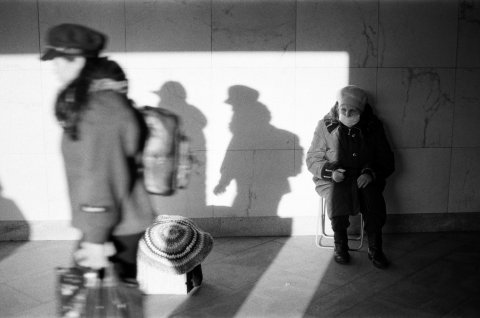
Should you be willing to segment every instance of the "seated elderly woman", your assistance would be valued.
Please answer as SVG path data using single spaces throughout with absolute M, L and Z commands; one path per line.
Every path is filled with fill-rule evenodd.
M 386 206 L 383 194 L 387 177 L 394 172 L 394 157 L 384 131 L 382 123 L 373 113 L 372 108 L 367 102 L 367 95 L 361 88 L 351 85 L 341 89 L 335 105 L 325 117 L 319 121 L 310 147 L 306 157 L 307 166 L 313 177 L 317 193 L 325 199 L 328 213 L 334 233 L 334 260 L 341 264 L 348 264 L 350 260 L 347 230 L 349 226 L 349 216 L 361 212 L 364 220 L 364 229 L 367 234 L 368 242 L 368 257 L 377 268 L 386 268 L 390 263 L 382 251 L 382 229 L 386 221 Z

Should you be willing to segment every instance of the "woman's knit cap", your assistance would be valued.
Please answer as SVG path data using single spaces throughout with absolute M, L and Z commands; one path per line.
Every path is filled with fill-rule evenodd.
M 144 235 L 139 243 L 138 258 L 138 262 L 147 263 L 163 272 L 174 274 L 183 274 L 190 271 L 202 262 L 211 251 L 213 247 L 213 239 L 211 235 L 201 230 L 189 219 L 181 216 L 173 215 L 160 215 L 155 220 L 153 224 L 147 228 Z
M 76 56 L 95 57 L 99 55 L 100 51 L 104 49 L 107 39 L 106 35 L 85 26 L 74 24 L 60 24 L 49 29 L 46 40 L 47 44 L 47 49 L 42 56 L 40 60 L 50 60 L 60 56 Z
M 356 108 L 361 112 L 363 112 L 367 101 L 367 96 L 365 92 L 360 88 L 354 85 L 350 85 L 343 88 L 339 91 L 337 100 L 339 105 L 349 105 Z

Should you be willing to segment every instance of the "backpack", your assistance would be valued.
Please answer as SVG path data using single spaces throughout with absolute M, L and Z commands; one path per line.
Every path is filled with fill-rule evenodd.
M 190 150 L 190 144 L 187 136 L 184 135 L 181 128 L 181 118 L 176 114 L 163 108 L 146 106 L 139 109 L 147 128 L 147 134 L 144 148 L 142 156 L 143 172 L 146 189 L 149 193 L 153 194 L 166 196 L 173 195 L 177 189 L 183 189 L 188 186 L 193 163 L 193 157 Z

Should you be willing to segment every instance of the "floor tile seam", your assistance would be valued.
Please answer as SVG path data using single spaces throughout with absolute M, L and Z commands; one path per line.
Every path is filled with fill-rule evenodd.
M 242 249 L 236 250 L 236 251 L 231 253 L 227 253 L 220 251 L 216 251 L 214 252 L 223 256 L 221 258 L 214 261 L 212 261 L 212 263 L 216 263 L 218 261 L 227 257 L 235 256 L 236 255 L 240 253 L 243 253 L 249 250 L 257 247 L 267 243 L 272 242 L 272 240 L 271 240 L 264 242 L 247 247 Z
M 356 306 L 360 304 L 364 301 L 369 297 L 372 296 L 369 294 L 361 294 L 365 296 L 362 299 L 358 298 L 356 298 L 355 302 L 351 302 L 349 307 L 347 308 L 342 309 L 340 312 L 333 314 L 332 318 L 333 317 L 338 317 L 342 315 L 344 313 L 350 310 Z M 325 294 L 326 295 L 330 293 L 343 287 L 345 285 L 343 285 L 336 288 L 330 292 Z M 329 306 L 325 309 L 329 309 L 335 306 L 335 304 L 333 304 Z M 374 293 L 371 294 L 373 295 Z
M 50 301 L 42 301 L 38 299 L 34 298 L 20 290 L 8 284 L 3 284 L 5 285 L 16 292 L 20 294 L 18 295 L 21 296 L 21 301 L 22 305 L 24 303 L 24 299 L 26 298 L 30 300 L 34 303 L 36 303 L 32 306 L 34 307 L 30 306 L 29 307 L 18 311 L 12 312 L 9 314 L 15 315 L 20 313 L 24 313 L 29 311 L 33 309 L 31 308 L 36 308 L 45 304 L 49 302 Z M 20 300 L 20 296 L 18 299 Z
M 360 275 L 352 280 L 351 280 L 346 283 L 339 285 L 329 284 L 332 286 L 334 286 L 331 290 L 323 294 L 322 296 L 325 296 L 333 293 L 345 287 L 355 281 L 360 279 L 370 273 L 373 272 L 373 269 L 366 271 L 364 274 Z M 347 309 L 345 310 L 349 310 L 352 306 L 353 307 L 361 301 L 357 302 Z M 335 305 L 332 304 L 332 305 L 328 307 L 326 308 L 330 308 Z M 372 292 L 373 295 L 376 292 Z M 368 297 L 368 296 L 369 295 L 365 296 Z
M 29 271 L 23 274 L 18 274 L 12 275 L 9 277 L 5 279 L 7 280 L 0 281 L 0 283 L 9 284 L 10 284 L 16 281 L 31 277 L 33 278 L 41 276 L 45 274 L 46 273 L 55 273 L 55 267 L 54 265 L 50 266 L 52 264 L 49 264 L 49 266 L 45 265 L 45 267 L 39 268 L 34 269 L 36 270 Z
M 453 248 L 446 254 L 442 255 L 442 258 L 446 258 L 450 256 L 452 256 L 450 255 L 454 253 L 457 251 Z M 462 242 L 464 243 L 459 245 L 458 244 L 457 249 L 459 248 L 463 248 L 467 247 L 469 247 L 467 246 L 471 244 L 467 242 Z M 450 259 L 449 261 L 456 263 L 455 262 L 455 261 Z
M 38 314 L 35 314 L 35 311 L 43 306 L 48 304 L 51 303 L 54 307 L 55 313 L 56 311 L 56 304 L 55 300 L 53 301 L 48 301 L 37 304 L 26 309 L 14 312 L 11 317 L 25 317 L 46 318 L 49 316 L 38 316 Z M 27 314 L 29 315 L 27 316 L 23 316 Z M 5 317 L 1 316 L 0 317 L 4 318 Z
M 438 255 L 429 260 L 428 265 L 424 265 L 424 266 L 420 268 L 415 270 L 415 272 L 421 271 L 422 270 L 434 263 L 446 257 L 444 256 L 450 255 L 454 250 L 454 248 L 450 248 L 452 249 L 450 250 L 445 254 Z M 419 251 L 418 250 L 417 248 L 416 250 L 412 250 L 402 255 L 402 257 L 409 257 L 409 256 L 414 259 L 416 258 L 411 256 Z
M 41 300 L 34 297 L 29 294 L 25 293 L 24 291 L 17 288 L 8 283 L 4 283 L 4 285 L 5 285 L 19 293 L 24 296 L 34 301 L 39 303 L 40 304 L 44 302 L 44 301 Z M 11 282 L 13 282 L 12 280 Z
M 271 237 L 273 238 L 264 241 L 257 244 L 252 245 L 241 250 L 236 251 L 239 252 L 245 252 L 245 251 L 257 248 L 260 246 L 273 242 L 274 244 L 285 245 L 277 242 L 275 242 L 275 237 Z M 229 254 L 232 255 L 234 254 Z
M 469 297 L 466 298 L 466 299 L 455 306 L 448 312 L 441 317 L 451 317 L 451 314 L 455 312 L 456 310 L 460 308 L 464 308 L 464 305 L 468 303 L 473 300 L 476 301 L 477 301 L 478 295 L 477 295 L 474 294 Z
M 415 307 L 403 304 L 400 304 L 391 300 L 382 298 L 381 297 L 380 301 L 386 303 L 388 303 L 394 306 L 401 308 L 414 311 L 418 314 L 422 313 L 428 316 L 429 317 L 433 317 L 439 313 L 437 313 L 420 308 Z M 353 309 L 356 305 L 361 305 L 362 301 L 347 309 L 346 309 L 339 313 L 334 315 L 336 317 L 343 317 L 342 315 L 346 312 Z M 397 317 L 399 316 L 392 315 L 392 317 Z M 390 317 L 388 316 L 380 316 L 383 317 Z M 369 316 L 364 316 L 365 317 L 371 317 Z M 358 317 L 362 317 L 362 316 L 358 316 Z
M 432 264 L 429 264 L 422 268 L 404 276 L 400 276 L 392 282 L 381 289 L 373 293 L 373 295 L 379 295 L 378 299 L 383 299 L 381 300 L 386 301 L 399 306 L 406 306 L 405 304 L 401 303 L 391 300 L 385 298 L 383 293 L 385 290 L 391 287 L 400 281 L 410 278 L 419 272 L 431 265 Z M 411 309 L 418 310 L 425 312 L 429 314 L 439 314 L 434 312 L 412 306 L 407 306 Z M 431 293 L 433 293 L 438 297 L 442 297 L 445 295 L 437 293 L 434 291 Z M 356 280 L 358 279 L 354 279 L 352 282 Z M 415 284 L 413 285 L 419 285 L 417 284 L 413 283 Z M 420 285 L 418 286 L 422 286 L 424 285 Z
M 381 290 L 373 291 L 365 297 L 370 297 L 371 297 L 375 295 L 380 294 L 385 290 L 389 288 L 400 281 L 405 279 L 408 277 L 412 276 L 417 272 L 413 272 L 405 276 L 398 276 L 398 278 L 393 280 L 393 281 L 385 286 L 384 286 L 380 289 Z M 346 283 L 335 288 L 331 291 L 329 291 L 326 295 L 346 286 L 347 284 L 351 284 L 356 281 L 358 281 L 368 275 L 375 271 L 377 269 L 372 269 L 368 271 L 367 271 L 361 275 Z M 346 311 L 350 310 L 352 308 L 363 301 L 364 301 L 365 298 L 364 299 L 358 302 L 357 302 L 337 315 L 334 316 L 336 316 L 340 315 Z M 388 271 L 388 268 L 384 270 Z
M 384 297 L 380 297 L 376 298 L 382 301 L 387 302 L 394 305 L 412 310 L 419 311 L 425 313 L 429 315 L 439 315 L 440 313 L 435 311 L 432 309 L 423 308 L 409 304 L 402 303 L 394 300 L 395 299 L 388 299 Z M 446 312 L 441 314 L 441 316 L 444 316 L 450 312 L 452 311 L 450 309 Z M 457 308 L 457 306 L 461 304 L 460 303 L 456 305 L 453 307 Z M 440 295 L 436 294 L 434 295 L 437 297 Z

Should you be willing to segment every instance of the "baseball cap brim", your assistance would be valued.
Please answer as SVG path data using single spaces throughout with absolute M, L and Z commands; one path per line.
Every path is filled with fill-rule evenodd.
M 50 48 L 48 49 L 47 49 L 41 57 L 40 59 L 43 61 L 46 61 L 51 60 L 59 56 L 65 55 L 60 52 L 54 49 Z

